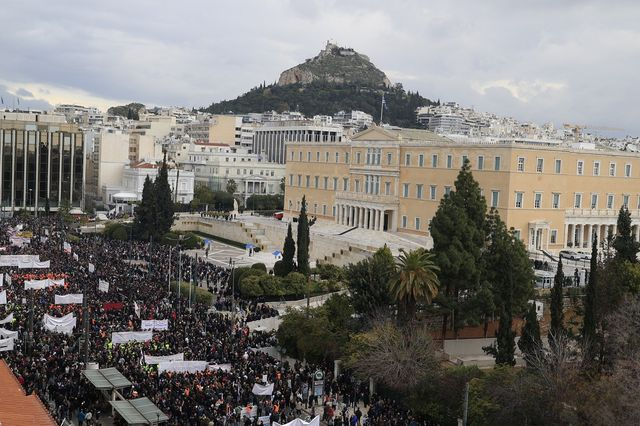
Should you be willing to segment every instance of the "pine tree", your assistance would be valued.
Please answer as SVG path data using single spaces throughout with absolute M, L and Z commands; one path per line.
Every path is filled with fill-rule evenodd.
M 540 332 L 540 328 L 537 316 L 535 303 L 530 305 L 529 309 L 524 318 L 525 322 L 523 326 L 520 340 L 518 342 L 518 346 L 522 353 L 527 364 L 530 365 L 531 360 L 542 347 L 542 342 Z
M 160 236 L 170 231 L 174 218 L 174 207 L 172 199 L 172 192 L 168 182 L 168 168 L 166 162 L 166 151 L 165 153 L 163 162 L 154 183 L 154 188 L 156 196 L 157 231 Z
M 286 237 L 284 241 L 283 249 L 282 266 L 282 275 L 285 276 L 291 272 L 294 271 L 295 267 L 294 257 L 295 253 L 295 243 L 292 234 L 292 230 L 291 223 L 289 223 Z
M 309 245 L 310 241 L 309 236 L 309 225 L 306 210 L 306 196 L 303 196 L 302 201 L 302 205 L 298 219 L 297 236 L 297 264 L 298 272 L 309 275 L 310 271 L 309 262 Z
M 455 316 L 454 329 L 457 330 L 467 322 L 479 322 L 478 312 L 465 305 L 475 305 L 475 297 L 480 288 L 481 264 L 482 250 L 485 244 L 485 227 L 486 203 L 478 184 L 474 179 L 470 170 L 470 164 L 467 158 L 455 182 L 455 190 L 442 198 L 438 209 L 431 222 L 430 229 L 434 244 L 434 253 L 436 253 L 436 262 L 440 269 L 441 292 L 438 297 L 438 302 L 446 309 L 443 318 L 443 336 L 446 331 L 449 315 Z
M 551 300 L 550 304 L 551 318 L 551 322 L 549 332 L 549 338 L 556 337 L 563 333 L 563 290 L 564 276 L 562 264 L 562 258 L 560 257 L 556 274 L 554 280 L 554 285 L 551 292 Z
M 617 234 L 614 239 L 613 246 L 616 251 L 616 256 L 614 257 L 618 260 L 626 260 L 633 263 L 637 263 L 637 254 L 639 250 L 639 245 L 633 237 L 631 226 L 631 215 L 627 207 L 624 204 L 620 209 L 617 221 Z
M 158 223 L 156 193 L 155 195 L 154 185 L 149 176 L 147 175 L 144 182 L 142 194 L 142 200 L 135 210 L 136 215 L 134 223 L 134 231 L 137 237 L 146 241 L 151 236 L 157 239 Z
M 592 244 L 589 278 L 586 288 L 585 306 L 585 310 L 583 326 L 583 340 L 590 346 L 592 345 L 596 335 L 597 321 L 597 272 L 598 264 L 597 259 L 598 255 L 597 238 L 595 235 Z

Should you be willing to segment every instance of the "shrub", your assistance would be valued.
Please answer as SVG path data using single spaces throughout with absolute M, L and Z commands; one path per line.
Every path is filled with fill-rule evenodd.
M 287 294 L 281 278 L 265 274 L 259 277 L 259 282 L 262 289 L 264 295 L 269 296 L 283 296 Z
M 301 295 L 305 293 L 307 283 L 307 279 L 304 274 L 296 272 L 290 272 L 283 280 L 283 282 L 286 294 L 291 295 Z
M 274 265 L 273 270 L 274 275 L 278 276 L 279 277 L 284 277 L 286 272 L 286 268 L 285 268 L 282 260 L 277 260 Z
M 129 239 L 129 227 L 117 222 L 106 224 L 104 233 L 107 238 L 118 240 L 125 241 Z
M 260 283 L 261 277 L 257 276 L 249 276 L 244 278 L 241 282 L 240 287 L 240 292 L 242 296 L 249 297 L 256 297 L 264 295 L 263 289 Z
M 254 269 L 262 271 L 266 273 L 267 271 L 266 265 L 263 263 L 256 263 L 251 266 L 251 269 Z
M 319 275 L 321 279 L 326 280 L 336 280 L 338 281 L 343 279 L 343 268 L 336 265 L 330 264 L 321 264 L 316 268 L 315 272 Z
M 267 274 L 264 272 L 256 269 L 246 268 L 245 270 L 238 274 L 238 281 L 236 281 L 236 288 L 239 288 L 238 285 L 242 286 L 242 282 L 246 279 L 253 276 L 257 276 L 259 277 Z M 236 280 L 235 273 L 234 274 L 234 281 Z M 238 272 L 238 270 L 235 271 Z
M 244 273 L 250 269 L 249 267 L 238 267 L 233 270 L 232 278 L 232 282 L 235 287 L 238 288 L 238 286 L 241 280 Z
M 213 294 L 204 289 L 195 286 L 191 286 L 192 293 L 195 289 L 195 299 L 196 303 L 200 303 L 208 305 L 212 304 Z M 187 301 L 182 303 L 188 303 L 188 298 L 189 292 L 190 283 L 186 282 L 182 282 L 181 289 L 181 297 Z M 172 292 L 175 294 L 177 291 L 177 281 L 172 281 L 171 286 Z

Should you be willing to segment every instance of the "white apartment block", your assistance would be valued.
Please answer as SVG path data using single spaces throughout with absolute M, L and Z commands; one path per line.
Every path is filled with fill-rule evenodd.
M 285 165 L 266 161 L 261 156 L 252 153 L 246 148 L 231 146 L 224 144 L 213 144 L 187 140 L 181 143 L 170 145 L 168 149 L 169 158 L 175 162 L 180 168 L 194 173 L 196 184 L 206 184 L 210 189 L 225 191 L 228 180 L 235 180 L 237 187 L 236 195 L 245 200 L 253 194 L 281 194 L 280 184 L 285 175 Z

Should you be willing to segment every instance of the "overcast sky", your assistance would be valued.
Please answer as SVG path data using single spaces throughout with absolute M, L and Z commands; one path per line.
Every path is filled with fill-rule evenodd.
M 200 107 L 220 100 L 232 98 L 263 82 L 276 82 L 280 72 L 318 54 L 329 38 L 365 54 L 394 81 L 433 100 L 450 101 L 526 121 L 563 123 L 568 122 L 625 129 L 624 134 L 640 135 L 640 26 L 640 1 L 541 0 L 535 1 L 348 1 L 270 0 L 215 2 L 210 0 L 154 1 L 19 1 L 4 3 L 0 15 L 0 94 L 10 108 L 18 95 L 22 106 L 42 107 L 59 103 L 77 103 L 102 107 L 132 101 L 153 105 Z

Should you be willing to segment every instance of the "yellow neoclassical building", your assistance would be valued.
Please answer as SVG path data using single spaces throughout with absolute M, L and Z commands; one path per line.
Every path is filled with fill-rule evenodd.
M 629 152 L 575 149 L 532 143 L 507 142 L 486 144 L 458 143 L 425 130 L 400 129 L 392 130 L 373 127 L 347 140 L 332 142 L 293 142 L 287 144 L 285 210 L 287 216 L 297 216 L 305 194 L 309 214 L 321 220 L 379 231 L 429 235 L 429 222 L 437 210 L 441 197 L 453 188 L 456 177 L 465 158 L 470 160 L 474 177 L 479 183 L 489 207 L 496 207 L 509 228 L 514 228 L 529 250 L 543 249 L 553 251 L 568 247 L 584 249 L 590 247 L 591 237 L 596 234 L 601 242 L 610 231 L 615 234 L 618 211 L 624 203 L 632 214 L 634 237 L 640 242 L 640 156 Z

